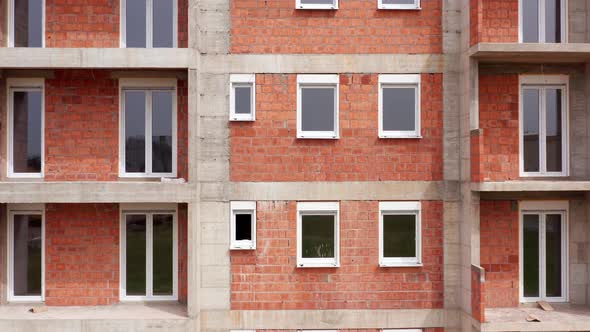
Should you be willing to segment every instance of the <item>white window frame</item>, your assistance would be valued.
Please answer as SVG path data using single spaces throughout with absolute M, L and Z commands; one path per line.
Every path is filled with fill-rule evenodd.
M 146 0 L 146 48 L 153 48 L 153 0 Z M 120 0 L 120 48 L 127 48 L 126 41 L 126 4 L 127 0 Z M 173 44 L 172 48 L 178 48 L 178 0 L 169 0 L 173 2 Z
M 556 44 L 568 43 L 568 24 L 566 24 L 568 19 L 568 15 L 567 11 L 568 5 L 567 0 L 561 0 L 561 18 L 560 16 L 561 24 L 561 42 Z M 545 38 L 545 1 L 539 1 L 539 11 L 538 15 L 539 21 L 539 43 L 546 43 Z M 523 27 L 524 29 L 523 20 L 523 0 L 518 0 L 518 14 L 519 12 L 518 21 L 518 33 L 519 43 L 525 43 L 523 40 Z M 535 44 L 537 43 L 525 42 L 528 43 Z
M 174 78 L 159 78 L 155 79 L 149 78 L 121 78 L 119 81 L 120 110 L 119 119 L 119 177 L 126 178 L 156 178 L 163 177 L 172 178 L 177 177 L 177 142 L 178 138 L 177 127 L 177 80 Z M 146 114 L 145 118 L 146 124 L 145 141 L 145 160 L 146 164 L 144 173 L 138 173 L 126 172 L 125 165 L 125 107 L 124 92 L 129 90 L 146 91 Z M 172 117 L 172 172 L 168 173 L 152 173 L 152 140 L 151 136 L 152 132 L 152 115 L 151 93 L 160 91 L 172 91 Z
M 569 175 L 569 161 L 570 157 L 569 150 L 569 77 L 566 75 L 521 75 L 519 79 L 519 172 L 521 177 L 564 177 Z M 547 88 L 554 88 L 563 89 L 562 98 L 562 172 L 546 172 L 546 113 L 544 93 L 540 93 L 540 106 L 539 115 L 540 119 L 539 136 L 539 172 L 524 172 L 524 142 L 523 135 L 524 131 L 523 114 L 524 110 L 523 99 L 523 90 L 528 88 L 543 90 Z
M 297 138 L 304 139 L 339 139 L 339 75 L 335 74 L 306 75 L 297 75 Z M 334 131 L 304 131 L 302 128 L 302 89 L 307 87 L 318 88 L 330 88 L 334 89 L 335 106 L 334 115 Z
M 421 226 L 421 202 L 379 202 L 379 267 L 407 267 L 422 266 L 422 250 L 421 239 L 422 235 Z M 384 257 L 383 220 L 385 215 L 415 215 L 416 249 L 416 257 Z
M 256 86 L 256 74 L 230 74 L 230 121 L 255 121 L 256 101 L 255 102 L 256 92 L 255 88 Z M 235 111 L 235 87 L 249 87 L 251 90 L 251 114 L 237 114 Z
M 15 6 L 14 1 L 16 0 L 8 0 L 8 14 L 9 18 L 8 27 L 8 47 L 12 48 L 16 47 L 14 45 L 15 38 L 14 33 L 15 35 L 15 30 L 14 26 L 15 22 L 14 17 L 14 10 Z M 46 1 L 42 0 L 42 41 L 41 48 L 45 48 L 45 37 L 46 31 L 45 27 L 46 17 Z
M 7 178 L 31 178 L 35 179 L 44 177 L 44 169 L 45 165 L 44 161 L 45 153 L 45 99 L 44 78 L 8 78 L 6 83 L 7 85 L 7 94 L 8 98 L 7 105 L 8 110 L 7 115 L 7 142 L 8 146 L 7 149 L 8 153 L 7 164 Z M 14 172 L 13 143 L 14 139 L 13 108 L 13 92 L 30 92 L 32 91 L 41 91 L 42 98 L 41 103 L 41 171 L 38 173 L 26 173 Z
M 421 138 L 421 79 L 421 74 L 381 74 L 379 78 L 378 114 L 379 138 Z M 415 88 L 415 130 L 411 131 L 403 131 L 383 130 L 383 88 Z
M 7 210 L 7 232 L 8 236 L 7 249 L 7 270 L 8 282 L 7 301 L 15 303 L 20 302 L 43 302 L 45 299 L 45 243 L 46 239 L 45 228 L 45 209 L 44 204 L 9 204 Z M 42 227 L 41 272 L 41 296 L 18 296 L 14 295 L 14 273 L 13 269 L 14 237 L 14 215 L 40 215 L 42 219 Z
M 339 0 L 332 0 L 332 4 L 303 4 L 300 0 L 296 0 L 296 9 L 300 9 L 331 10 L 338 10 Z
M 233 250 L 251 250 L 256 249 L 256 201 L 231 201 L 230 204 L 230 240 L 231 238 L 230 249 Z M 236 240 L 236 214 L 251 214 L 251 228 L 252 240 Z
M 419 10 L 421 9 L 420 4 L 420 0 L 414 0 L 414 4 L 385 4 L 384 5 L 383 0 L 378 0 L 378 9 L 395 10 Z
M 569 212 L 569 201 L 523 201 L 519 203 L 519 299 L 521 303 L 535 302 L 542 300 L 552 302 L 567 302 L 569 294 L 569 284 L 568 280 L 569 274 L 569 224 L 568 220 Z M 542 295 L 546 292 L 546 263 L 544 262 L 546 257 L 545 249 L 545 232 L 540 230 L 545 230 L 545 214 L 562 214 L 562 297 L 547 297 Z M 540 214 L 539 227 L 539 242 L 540 246 L 539 263 L 539 297 L 524 297 L 523 254 L 523 230 L 524 214 Z
M 159 204 L 120 204 L 120 288 L 119 292 L 121 301 L 131 302 L 146 301 L 178 301 L 178 211 L 177 204 L 167 204 L 161 203 Z M 134 295 L 130 296 L 126 296 L 126 215 L 135 215 L 142 214 L 146 215 L 146 296 L 138 296 Z M 173 214 L 173 295 L 153 295 L 153 214 Z
M 340 244 L 339 202 L 297 202 L 297 267 L 302 268 L 339 267 L 340 265 L 340 248 L 339 250 Z M 302 215 L 329 215 L 334 216 L 334 258 L 302 258 Z

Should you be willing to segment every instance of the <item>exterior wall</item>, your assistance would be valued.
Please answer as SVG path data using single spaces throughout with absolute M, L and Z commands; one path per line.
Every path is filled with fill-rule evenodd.
M 435 0 L 421 0 L 421 10 L 394 11 L 378 10 L 376 1 L 340 1 L 338 11 L 296 10 L 294 0 L 279 0 L 270 2 L 263 0 L 243 1 L 231 0 L 231 53 L 322 53 L 326 54 L 353 53 L 442 53 L 442 2 Z
M 470 45 L 481 43 L 514 43 L 518 42 L 518 0 L 470 0 Z
M 296 139 L 297 99 L 297 88 L 296 75 L 277 74 L 256 76 L 256 122 L 230 122 L 230 172 L 232 181 L 374 181 L 397 180 L 442 180 L 443 121 L 442 114 L 442 74 L 421 74 L 421 121 L 422 139 L 379 139 L 378 134 L 378 74 L 341 74 L 339 95 L 340 107 L 340 140 Z
M 341 330 L 336 330 L 334 331 L 345 332 L 379 332 L 382 330 L 380 329 L 339 329 Z M 285 329 L 281 330 L 261 329 L 257 329 L 256 332 L 296 332 L 300 330 L 291 330 Z M 422 329 L 422 331 L 427 332 L 444 332 L 444 328 L 440 327 L 435 327 L 437 328 L 426 328 Z
M 188 223 L 188 217 L 187 204 L 179 204 L 178 209 L 178 259 L 178 292 L 179 302 L 183 303 L 187 303 L 188 295 Z
M 258 201 L 257 206 L 257 249 L 253 251 L 231 251 L 231 310 L 328 309 L 412 309 L 443 308 L 443 205 L 441 201 L 422 201 L 422 245 L 423 267 L 380 268 L 378 264 L 379 257 L 378 226 L 379 210 L 377 201 L 340 201 L 340 256 L 341 266 L 337 268 L 296 268 L 296 233 L 297 215 L 295 201 Z
M 485 322 L 485 311 L 486 291 L 486 287 L 484 277 L 485 272 L 482 268 L 478 266 L 472 265 L 471 274 L 471 288 L 472 292 L 471 297 L 471 304 L 472 314 L 473 318 L 480 322 Z

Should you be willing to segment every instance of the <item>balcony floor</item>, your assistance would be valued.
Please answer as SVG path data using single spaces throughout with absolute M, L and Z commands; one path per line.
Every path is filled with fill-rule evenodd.
M 590 307 L 582 305 L 562 304 L 551 303 L 555 311 L 545 311 L 541 309 L 534 304 L 513 308 L 489 308 L 485 310 L 486 322 L 480 325 L 480 331 L 586 331 L 590 330 Z M 526 318 L 529 314 L 533 314 L 539 318 L 542 322 L 527 322 Z

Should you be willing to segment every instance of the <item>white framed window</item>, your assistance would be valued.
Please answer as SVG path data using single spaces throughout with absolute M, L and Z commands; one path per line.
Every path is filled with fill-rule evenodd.
M 297 202 L 297 267 L 339 267 L 339 202 Z
M 230 121 L 255 121 L 255 94 L 256 96 L 255 87 L 256 83 L 255 80 L 256 74 L 232 74 L 230 77 Z
M 567 0 L 519 0 L 519 41 L 522 43 L 563 43 L 567 42 L 567 13 Z
M 8 100 L 8 160 L 8 178 L 43 178 L 44 172 L 44 79 L 40 78 L 7 78 Z
M 379 113 L 379 138 L 421 138 L 421 133 L 420 91 L 421 85 L 421 78 L 419 74 L 408 75 L 400 74 L 383 74 L 379 76 L 379 103 L 378 107 Z
M 421 227 L 421 202 L 379 202 L 379 266 L 384 267 L 417 266 L 422 266 Z
M 556 302 L 566 302 L 568 298 L 568 244 L 568 201 L 529 201 L 519 203 L 520 211 L 520 241 L 519 267 L 520 285 L 519 289 L 521 302 L 535 302 L 541 300 Z
M 120 26 L 121 28 L 121 47 L 126 48 L 176 48 L 178 45 L 177 37 L 178 23 L 178 0 L 121 0 Z
M 568 139 L 569 135 L 568 116 L 568 75 L 522 75 L 520 79 L 521 90 L 519 103 L 520 107 L 520 176 L 525 177 L 554 176 L 567 176 L 569 172 L 569 146 Z
M 9 22 L 8 27 L 8 47 L 34 47 L 41 48 L 45 46 L 45 0 L 9 0 L 8 7 Z
M 40 302 L 44 301 L 45 288 L 45 227 L 44 208 L 43 204 L 9 204 L 8 211 L 8 302 Z
M 420 0 L 378 0 L 378 9 L 389 9 L 406 10 L 410 10 L 415 9 L 413 10 L 421 9 L 420 6 Z
M 297 93 L 297 138 L 303 138 L 330 139 L 339 139 L 339 75 L 297 75 L 298 86 Z
M 420 329 L 382 329 L 382 332 L 421 332 L 424 330 Z
M 231 238 L 230 249 L 238 249 L 247 250 L 256 249 L 256 202 L 252 201 L 230 201 L 231 218 L 230 231 Z
M 295 0 L 296 2 L 296 9 L 323 9 L 334 10 L 338 9 L 338 0 Z
M 177 94 L 176 79 L 133 79 L 128 78 L 119 80 L 120 90 L 120 132 L 119 173 L 121 177 L 176 177 L 177 171 Z
M 121 209 L 120 246 L 120 300 L 125 301 L 172 301 L 178 299 L 178 239 L 177 208 L 176 204 L 122 204 Z

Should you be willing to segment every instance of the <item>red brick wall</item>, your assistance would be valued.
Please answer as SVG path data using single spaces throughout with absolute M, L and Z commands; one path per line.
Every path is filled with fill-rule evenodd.
M 422 139 L 379 139 L 378 134 L 378 74 L 340 74 L 340 114 L 340 140 L 296 139 L 296 100 L 297 90 L 296 75 L 273 74 L 269 75 L 258 74 L 256 78 L 256 122 L 230 122 L 230 172 L 232 181 L 367 181 L 390 180 L 442 180 L 442 74 L 422 74 L 421 123 Z
M 477 266 L 471 265 L 471 302 L 472 314 L 473 318 L 480 322 L 485 322 L 485 301 L 486 291 L 485 293 L 486 286 L 484 280 L 484 270 Z
M 473 45 L 479 42 L 484 42 L 505 43 L 510 42 L 514 43 L 518 42 L 518 0 L 470 0 L 470 44 Z
M 421 0 L 422 9 L 403 11 L 378 10 L 376 1 L 357 0 L 339 1 L 339 10 L 295 10 L 295 0 L 256 0 L 246 1 L 232 0 L 231 5 L 231 53 L 416 53 L 442 53 L 442 1 L 434 0 Z
M 46 204 L 46 279 L 45 283 L 46 291 L 45 301 L 47 305 L 106 305 L 115 303 L 119 301 L 119 210 L 117 204 Z
M 340 256 L 341 266 L 337 268 L 296 268 L 296 201 L 268 201 L 257 203 L 257 249 L 253 251 L 231 251 L 231 310 L 329 309 L 398 309 L 443 308 L 443 206 L 441 201 L 422 201 L 422 239 L 423 267 L 393 268 L 379 268 L 378 263 L 379 258 L 378 245 L 378 201 L 344 201 L 340 203 Z
M 177 177 L 188 180 L 188 102 L 188 80 L 178 80 L 177 83 Z
M 519 92 L 518 75 L 510 75 L 479 75 L 479 123 L 481 131 L 478 137 L 472 137 L 472 158 L 480 157 L 478 162 L 472 162 L 472 166 L 477 167 L 479 164 L 479 170 L 472 168 L 472 181 L 501 181 L 519 179 L 519 141 L 518 98 Z
M 485 306 L 490 307 L 518 307 L 519 299 L 519 225 L 518 209 L 512 209 L 512 201 L 489 201 L 481 200 L 480 205 L 480 224 L 481 266 L 485 269 L 486 283 L 486 293 Z

